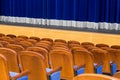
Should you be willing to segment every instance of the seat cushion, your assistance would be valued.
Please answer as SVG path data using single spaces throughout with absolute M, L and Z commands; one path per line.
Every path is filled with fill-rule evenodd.
M 96 68 L 97 64 L 95 62 L 94 66 L 95 68 L 95 72 L 98 74 L 102 74 L 102 65 L 101 65 L 97 67 Z
M 58 72 L 55 72 L 49 76 L 48 75 L 49 80 L 60 80 L 60 71 L 56 71 Z M 48 72 L 52 71 L 52 69 L 46 68 L 46 72 Z
M 75 71 L 75 75 L 83 74 L 85 69 L 84 67 L 80 68 L 79 70 Z M 76 66 L 75 64 L 74 69 L 78 67 Z
M 16 79 L 19 80 L 28 80 L 28 76 L 23 76 L 23 77 Z M 15 76 L 19 73 L 14 72 L 9 72 L 11 77 Z

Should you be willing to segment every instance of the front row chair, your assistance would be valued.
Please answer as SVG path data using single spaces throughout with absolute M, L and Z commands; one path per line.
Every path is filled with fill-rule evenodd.
M 27 70 L 31 71 L 30 72 L 30 74 L 28 74 L 28 80 L 60 80 L 60 73 L 61 67 L 59 67 L 54 70 L 47 68 L 46 70 L 44 59 L 44 57 L 40 54 L 36 52 L 30 51 L 22 51 L 18 54 L 19 62 L 20 60 L 21 69 L 22 71 Z
M 4 56 L 0 54 L 0 72 L 1 74 L 0 74 L 0 80 L 28 80 L 28 77 L 23 75 L 24 75 L 28 74 L 30 72 L 26 70 L 26 71 L 23 72 L 19 74 L 14 72 L 10 72 L 10 74 L 9 75 L 8 64 L 7 64 L 7 59 Z M 16 75 L 17 74 L 17 75 Z M 23 76 L 23 77 L 22 77 Z
M 74 77 L 73 80 L 120 80 L 117 78 L 105 75 L 99 74 L 81 74 L 81 75 Z

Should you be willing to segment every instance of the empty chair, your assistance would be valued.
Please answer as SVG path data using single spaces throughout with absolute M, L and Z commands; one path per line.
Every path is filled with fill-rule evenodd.
M 37 52 L 44 56 L 45 60 L 45 63 L 46 67 L 49 67 L 49 62 L 48 64 L 49 60 L 49 55 L 47 50 L 41 47 L 29 47 L 25 50 Z
M 66 40 L 60 39 L 55 39 L 54 42 L 56 42 L 67 43 Z
M 27 41 L 21 41 L 18 43 L 17 44 L 22 46 L 26 49 L 28 47 L 32 47 L 33 45 L 31 42 Z
M 21 38 L 22 38 L 26 40 L 27 38 L 28 40 L 28 36 L 24 35 L 20 35 L 16 37 Z
M 117 57 L 115 53 L 116 53 L 116 50 L 112 48 L 108 47 L 102 47 L 102 49 L 106 50 L 108 52 L 108 56 L 110 60 L 111 75 L 112 74 L 113 76 L 116 72 L 117 68 L 117 62 L 116 64 L 117 60 L 116 57 Z
M 120 45 L 112 45 L 111 48 L 116 49 L 120 49 Z
M 0 37 L 2 37 L 6 35 L 2 33 L 1 34 L 0 32 Z
M 42 38 L 41 41 L 43 40 L 48 41 L 52 43 L 53 43 L 53 39 L 49 38 Z
M 31 36 L 30 39 L 33 39 L 37 41 L 38 43 L 40 40 L 40 38 L 39 37 Z
M 8 45 L 10 43 L 6 41 L 0 41 L 0 45 L 1 44 L 4 46 Z
M 84 46 L 85 45 L 89 45 L 94 46 L 94 43 L 90 42 L 83 42 L 80 44 Z
M 39 42 L 35 44 L 35 46 L 44 48 L 45 49 L 49 52 L 51 48 L 51 46 L 49 44 L 45 43 L 43 43 Z
M 16 72 L 20 72 L 20 70 L 18 64 L 17 54 L 14 50 L 7 48 L 0 48 L 0 54 L 4 55 L 8 61 L 8 65 L 9 71 Z
M 98 48 L 105 47 L 109 47 L 109 45 L 101 43 L 102 44 L 96 44 L 96 47 L 100 47 Z
M 1 72 L 0 76 L 0 80 L 17 80 L 15 79 L 20 80 L 28 80 L 27 76 L 24 75 L 26 75 L 30 72 L 26 71 L 25 71 L 19 74 L 14 72 L 9 72 L 8 67 L 7 61 L 8 61 L 4 56 L 0 54 L 0 74 Z M 23 76 L 23 77 L 22 78 L 22 76 Z
M 109 56 L 107 51 L 100 49 L 92 49 L 91 52 L 94 56 L 95 60 L 95 63 L 102 64 L 103 68 L 102 67 L 102 72 L 106 74 L 110 74 L 111 73 L 110 66 L 110 62 L 109 64 L 110 61 Z
M 16 35 L 12 34 L 8 34 L 5 36 L 12 38 L 16 38 Z
M 71 79 L 75 76 L 73 75 L 77 75 L 83 73 L 84 73 L 84 69 L 83 66 L 79 65 L 81 66 L 74 66 L 73 62 L 72 55 L 71 53 L 65 50 L 57 50 L 59 49 L 55 50 L 57 49 L 50 51 L 49 55 L 50 53 L 50 58 L 51 66 L 53 69 L 59 66 L 63 67 L 62 68 L 61 75 L 61 79 Z
M 94 58 L 93 54 L 86 50 L 79 47 L 75 47 L 73 48 L 72 48 L 71 52 L 72 50 L 72 52 L 74 64 L 78 66 L 79 65 L 83 65 L 85 69 L 85 73 L 99 73 L 97 74 L 102 73 L 102 66 L 99 64 L 95 64 L 94 66 L 95 61 L 94 63 Z
M 30 72 L 30 74 L 28 74 L 28 80 L 60 80 L 60 67 L 55 69 L 56 70 L 48 69 L 49 68 L 46 69 L 44 62 L 44 57 L 40 54 L 36 52 L 30 51 L 24 51 L 20 52 L 18 56 L 19 56 L 19 59 L 22 71 L 27 70 L 31 71 Z
M 71 40 L 69 42 L 68 40 L 68 45 L 71 44 L 79 44 L 80 46 L 80 42 L 79 41 Z
M 38 42 L 34 39 L 27 39 L 27 41 L 33 43 L 31 44 L 36 44 Z
M 20 46 L 22 45 L 13 44 L 9 44 L 5 47 L 8 48 L 9 48 L 17 52 L 17 53 L 24 50 L 24 47 Z
M 79 75 L 73 78 L 75 79 L 72 80 L 120 80 L 117 78 L 105 75 L 99 74 L 82 74 L 80 75 Z

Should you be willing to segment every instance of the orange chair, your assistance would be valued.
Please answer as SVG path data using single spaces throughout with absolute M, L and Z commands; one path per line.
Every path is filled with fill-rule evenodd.
M 37 47 L 41 47 L 45 49 L 49 52 L 51 48 L 51 46 L 49 44 L 45 43 L 43 43 L 39 42 L 34 45 Z
M 27 39 L 27 41 L 33 43 L 31 44 L 36 44 L 38 42 L 34 39 Z
M 69 42 L 68 40 L 68 45 L 71 44 L 76 44 L 80 45 L 80 42 L 79 41 L 71 40 Z
M 49 55 L 50 53 L 50 58 L 51 66 L 53 69 L 59 66 L 62 66 L 61 77 L 61 79 L 71 79 L 75 76 L 73 75 L 77 75 L 83 73 L 84 73 L 84 67 L 83 69 L 81 65 L 79 66 L 74 66 L 73 62 L 72 55 L 71 53 L 65 50 L 62 50 L 56 49 L 51 51 L 50 51 Z
M 30 39 L 33 39 L 37 41 L 38 43 L 40 40 L 40 38 L 39 37 L 31 36 Z
M 28 36 L 24 35 L 20 35 L 16 37 L 19 38 L 23 38 L 24 40 L 28 39 Z
M 117 78 L 105 75 L 99 74 L 81 74 L 81 75 L 74 77 L 73 80 L 120 80 Z
M 16 44 L 23 46 L 26 50 L 27 47 L 32 47 L 33 45 L 31 42 L 27 41 L 21 41 Z
M 102 72 L 106 74 L 110 74 L 111 73 L 110 66 L 110 62 L 109 64 L 110 61 L 109 56 L 107 51 L 100 49 L 92 49 L 91 52 L 94 56 L 95 60 L 95 63 L 102 64 L 103 68 L 102 67 Z
M 53 39 L 49 38 L 42 38 L 41 41 L 45 40 L 43 41 L 48 41 L 52 43 L 53 43 Z
M 112 45 L 111 48 L 116 49 L 120 49 L 120 45 Z
M 1 34 L 0 32 L 0 37 L 2 37 L 6 35 L 2 33 Z
M 0 76 L 0 80 L 17 80 L 15 79 L 19 80 L 17 79 L 22 80 L 28 80 L 28 78 L 29 77 L 25 76 L 26 75 L 30 72 L 28 71 L 27 70 L 19 74 L 14 72 L 10 72 L 10 74 L 8 68 L 7 60 L 4 56 L 0 54 L 0 74 L 1 72 Z
M 0 48 L 0 54 L 4 55 L 7 59 L 8 61 L 8 65 L 9 71 L 16 72 L 20 72 L 20 71 L 17 58 L 17 53 L 15 51 L 8 48 Z
M 0 41 L 0 45 L 1 44 L 4 46 L 8 45 L 10 43 L 6 41 Z
M 16 38 L 16 35 L 12 34 L 8 34 L 5 36 L 12 38 Z
M 8 48 L 9 48 L 17 52 L 17 53 L 24 50 L 24 49 L 25 48 L 20 45 L 13 44 L 9 44 L 5 47 Z
M 49 67 L 49 55 L 47 50 L 41 47 L 29 47 L 25 50 L 37 52 L 44 56 L 45 60 L 45 63 L 46 67 L 50 68 Z
M 108 54 L 110 61 L 111 74 L 114 75 L 116 73 L 117 67 L 117 61 L 116 57 L 117 57 L 115 53 L 116 53 L 116 49 L 113 49 L 109 47 L 103 47 L 101 48 L 105 50 L 109 53 Z
M 74 64 L 78 66 L 79 65 L 84 65 L 85 69 L 85 73 L 101 73 L 102 71 L 102 66 L 98 64 L 94 65 L 94 58 L 93 54 L 88 51 L 85 49 L 79 47 L 76 47 L 72 48 L 71 52 L 72 50 Z
M 55 39 L 54 42 L 59 42 L 67 44 L 65 43 L 67 43 L 66 40 L 60 39 Z
M 96 47 L 100 47 L 98 48 L 105 47 L 109 47 L 109 45 L 101 43 L 102 44 L 96 44 Z
M 47 69 L 49 68 L 46 69 L 44 62 L 44 57 L 40 54 L 36 52 L 30 51 L 24 51 L 20 52 L 18 56 L 19 56 L 19 59 L 22 71 L 27 70 L 31 71 L 30 72 L 30 74 L 28 74 L 28 80 L 60 80 L 60 70 L 61 68 L 60 67 L 55 69 L 56 70 Z
M 87 45 L 95 46 L 94 45 L 94 43 L 90 42 L 82 42 L 81 44 L 82 46 Z

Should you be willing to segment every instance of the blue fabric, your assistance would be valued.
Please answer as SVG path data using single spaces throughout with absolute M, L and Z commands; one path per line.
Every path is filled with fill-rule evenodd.
M 28 80 L 28 76 L 23 76 L 23 77 L 16 79 L 19 80 Z M 14 72 L 10 72 L 10 75 L 11 77 L 17 75 L 19 73 Z
M 110 65 L 111 69 L 111 73 L 113 76 L 116 72 L 117 68 L 117 64 L 115 63 L 111 64 Z
M 49 76 L 49 80 L 60 80 L 60 71 L 56 71 L 58 72 L 55 72 Z M 47 73 L 48 72 L 52 71 L 52 69 L 46 68 Z
M 99 22 L 117 23 L 119 23 L 120 21 L 120 0 L 0 0 L 0 15 L 5 16 L 23 17 L 34 18 L 52 19 L 63 20 L 69 20 L 82 21 Z
M 81 68 L 75 72 L 75 75 L 83 74 L 85 70 L 85 68 L 81 67 L 83 68 Z M 75 64 L 74 69 L 78 67 L 76 66 Z
M 96 68 L 97 64 L 95 63 L 94 62 L 95 72 L 98 74 L 102 74 L 102 65 L 101 65 L 97 67 Z

